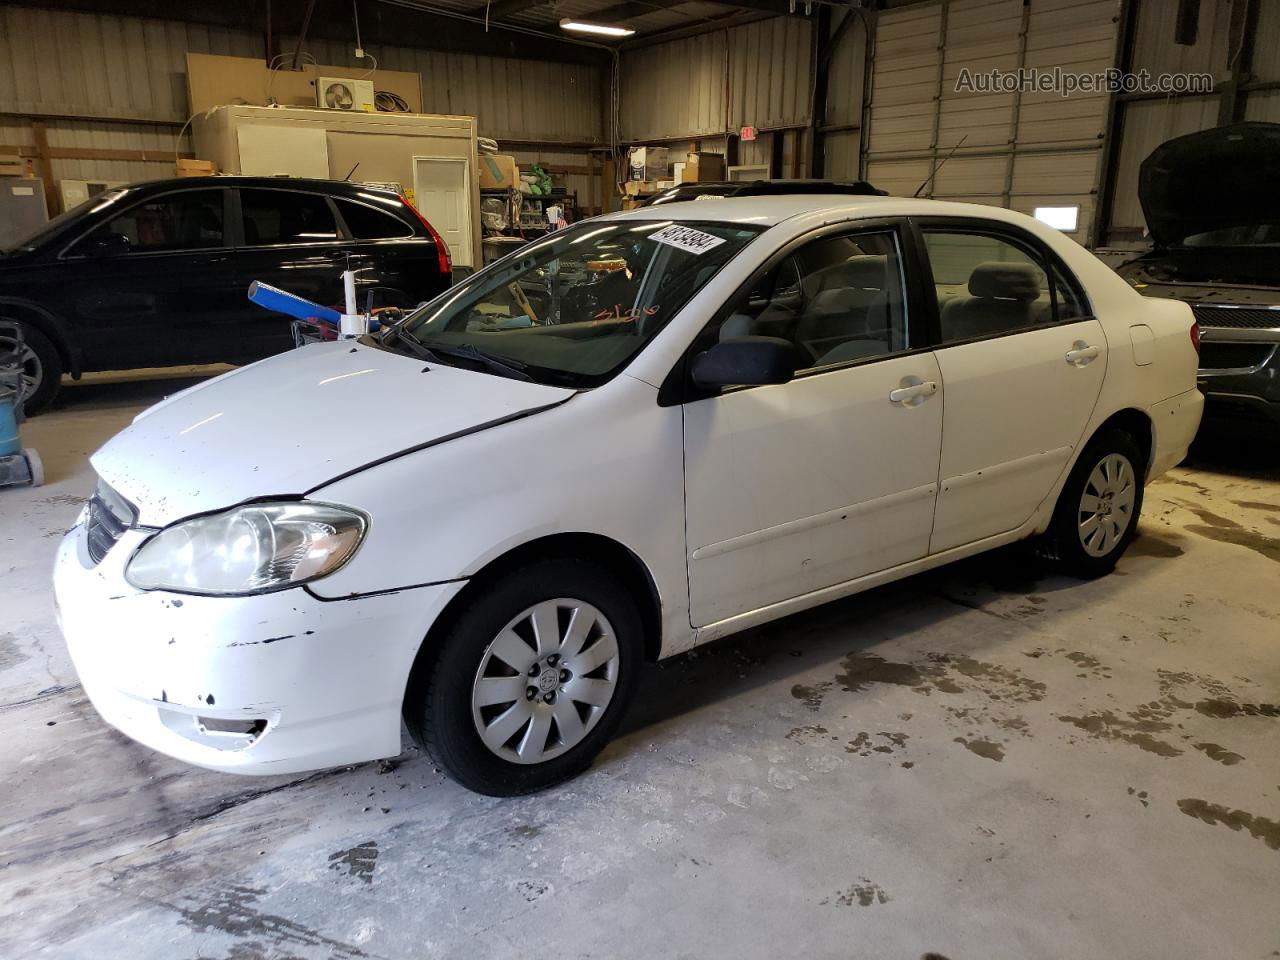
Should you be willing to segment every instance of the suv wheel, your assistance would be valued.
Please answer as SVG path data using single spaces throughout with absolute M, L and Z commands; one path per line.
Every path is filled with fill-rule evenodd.
M 24 412 L 30 417 L 49 405 L 59 388 L 62 372 L 62 363 L 56 347 L 43 332 L 29 324 L 19 322 L 24 343 L 21 357 L 24 401 Z M 0 332 L 0 352 L 11 352 L 14 346 L 12 338 Z M 6 384 L 0 387 L 0 395 L 9 394 Z
M 453 622 L 442 641 L 434 670 L 406 699 L 405 715 L 411 734 L 452 777 L 472 790 L 494 796 L 520 795 L 557 784 L 586 769 L 615 732 L 630 700 L 641 658 L 641 628 L 635 605 L 624 587 L 609 574 L 580 560 L 551 560 L 511 571 L 485 583 Z

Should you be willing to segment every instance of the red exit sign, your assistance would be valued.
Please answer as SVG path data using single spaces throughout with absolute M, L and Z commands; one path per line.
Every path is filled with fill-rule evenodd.
M 757 129 L 753 126 L 743 126 L 740 131 L 740 139 L 743 141 L 754 141 L 757 137 Z

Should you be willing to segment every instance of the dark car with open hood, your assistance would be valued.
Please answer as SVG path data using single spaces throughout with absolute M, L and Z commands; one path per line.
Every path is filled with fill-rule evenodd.
M 1206 399 L 1205 416 L 1280 426 L 1280 124 L 1251 122 L 1210 129 L 1169 140 L 1160 146 L 1142 163 L 1138 187 L 1153 249 L 1118 268 L 1118 273 L 1146 296 L 1180 299 L 1191 305 L 1201 332 L 1199 386 Z
M 244 363 L 293 347 L 291 318 L 263 310 L 247 300 L 248 285 L 257 279 L 321 304 L 343 302 L 343 270 L 356 270 L 358 305 L 364 310 L 371 295 L 375 306 L 409 307 L 435 296 L 451 284 L 451 263 L 445 243 L 405 198 L 389 190 L 351 182 L 218 175 L 149 182 L 103 192 L 0 252 L 0 317 L 22 325 L 28 414 L 51 402 L 64 372 L 77 377 L 83 372 L 221 362 Z

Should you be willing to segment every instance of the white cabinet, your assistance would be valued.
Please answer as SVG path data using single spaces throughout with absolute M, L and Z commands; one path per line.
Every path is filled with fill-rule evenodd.
M 220 172 L 251 175 L 288 176 L 398 184 L 448 244 L 455 267 L 478 268 L 481 264 L 475 118 L 462 116 L 350 112 L 333 110 L 230 105 L 219 107 L 192 121 L 196 157 L 216 162 Z

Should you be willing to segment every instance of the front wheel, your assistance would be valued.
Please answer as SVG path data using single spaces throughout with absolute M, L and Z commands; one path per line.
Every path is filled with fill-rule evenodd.
M 1143 499 L 1143 460 L 1140 449 L 1130 434 L 1116 428 L 1099 435 L 1088 445 L 1073 468 L 1062 490 L 1045 542 L 1045 552 L 1060 563 L 1067 572 L 1085 578 L 1095 578 L 1110 573 L 1135 535 Z
M 49 405 L 58 391 L 63 370 L 61 358 L 55 345 L 42 331 L 29 324 L 19 321 L 23 343 L 23 350 L 20 358 L 21 376 L 23 383 L 24 411 L 27 416 L 33 416 Z M 15 345 L 12 338 L 0 332 L 0 346 L 11 353 Z M 0 384 L 0 391 L 9 392 L 8 384 Z
M 616 731 L 631 697 L 642 650 L 640 620 L 630 595 L 614 577 L 595 566 L 574 559 L 556 559 L 509 571 L 480 585 L 442 637 L 436 662 L 424 681 L 411 687 L 405 706 L 406 723 L 415 739 L 456 781 L 477 792 L 495 796 L 519 795 L 550 787 L 585 770 Z

